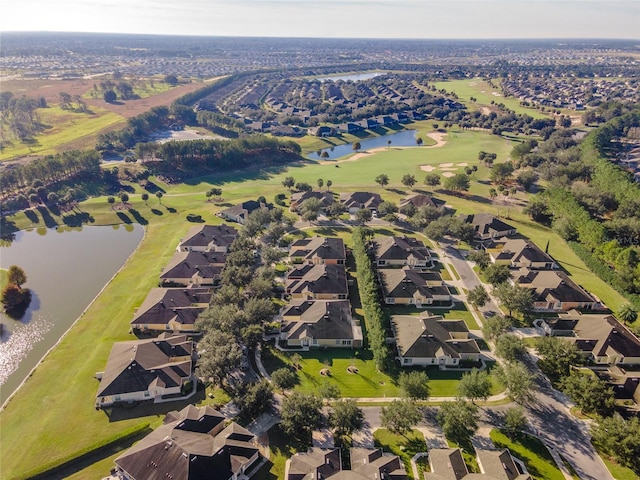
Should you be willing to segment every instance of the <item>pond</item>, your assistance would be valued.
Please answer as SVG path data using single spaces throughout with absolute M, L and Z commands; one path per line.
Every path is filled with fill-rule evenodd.
M 19 386 L 50 348 L 59 340 L 113 276 L 121 268 L 143 238 L 144 230 L 140 225 L 121 226 L 88 226 L 81 229 L 41 229 L 18 232 L 10 246 L 3 246 L 0 250 L 0 266 L 5 269 L 12 265 L 19 265 L 27 275 L 26 287 L 32 291 L 31 304 L 21 319 L 17 321 L 0 312 L 3 333 L 0 344 L 0 404 L 4 402 Z
M 318 78 L 316 79 L 322 82 L 329 81 L 336 81 L 340 80 L 347 81 L 354 81 L 354 82 L 366 80 L 387 74 L 383 72 L 369 72 L 367 73 L 350 74 L 336 75 Z
M 361 150 L 367 150 L 375 148 L 384 147 L 388 145 L 387 141 L 391 141 L 391 146 L 416 146 L 416 130 L 404 130 L 396 133 L 386 135 L 367 138 L 358 140 L 361 146 Z M 327 160 L 336 159 L 354 153 L 353 148 L 353 144 L 350 143 L 322 149 L 320 153 L 314 152 L 307 155 L 307 158 L 315 160 Z M 321 156 L 323 151 L 326 151 L 329 156 L 323 159 Z

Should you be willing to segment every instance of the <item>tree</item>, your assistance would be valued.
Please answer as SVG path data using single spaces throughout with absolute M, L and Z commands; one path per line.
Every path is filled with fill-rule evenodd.
M 315 198 L 308 198 L 301 203 L 299 209 L 300 214 L 303 220 L 308 221 L 315 221 L 317 218 L 322 207 L 321 199 Z
M 468 175 L 463 174 L 456 174 L 452 176 L 447 178 L 446 178 L 443 185 L 445 189 L 455 192 L 459 192 L 468 191 L 470 187 L 470 183 Z
M 616 315 L 618 319 L 622 321 L 623 323 L 628 324 L 632 323 L 636 321 L 638 317 L 638 313 L 633 306 L 629 303 L 622 306 L 619 310 Z
M 489 254 L 484 250 L 472 250 L 467 256 L 467 260 L 475 262 L 482 272 L 491 264 L 491 258 Z
M 404 399 L 406 400 L 396 400 L 387 406 L 381 407 L 381 425 L 394 433 L 403 435 L 412 429 L 415 425 L 421 421 L 422 415 L 419 409 L 413 400 Z
M 294 187 L 295 183 L 296 183 L 294 177 L 290 176 L 288 176 L 282 181 L 282 185 L 290 190 Z
M 162 204 L 162 200 L 163 194 L 161 191 L 157 191 L 156 194 L 155 194 L 158 199 L 160 204 Z
M 327 381 L 324 381 L 317 389 L 317 393 L 320 398 L 328 400 L 335 400 L 340 398 L 341 394 L 339 387 L 335 384 Z
M 574 343 L 561 337 L 551 336 L 539 338 L 537 346 L 538 354 L 542 357 L 538 363 L 540 367 L 549 378 L 553 381 L 557 381 L 563 377 L 569 375 L 571 366 L 579 360 L 579 353 Z
M 10 314 L 15 313 L 17 317 L 21 317 L 24 312 L 28 306 L 31 300 L 31 293 L 29 289 L 23 289 L 16 284 L 12 283 L 7 283 L 2 291 L 1 297 L 1 301 L 6 312 Z
M 327 180 L 326 183 L 327 191 L 330 191 L 330 189 L 333 184 L 331 180 Z
M 367 208 L 362 208 L 358 210 L 356 214 L 356 218 L 359 224 L 362 225 L 366 224 L 367 222 L 371 221 L 372 217 L 372 212 Z
M 505 282 L 510 278 L 510 271 L 508 265 L 498 264 L 490 264 L 484 269 L 483 273 L 487 281 L 494 286 L 496 286 Z
M 268 380 L 264 379 L 257 382 L 247 384 L 242 382 L 234 393 L 234 403 L 240 411 L 241 415 L 247 418 L 256 418 L 263 413 L 270 411 L 272 409 L 274 401 L 273 387 Z
M 470 303 L 476 307 L 481 307 L 485 305 L 489 300 L 489 295 L 483 285 L 477 285 L 467 294 L 467 298 Z
M 282 402 L 281 413 L 282 420 L 281 424 L 285 432 L 298 438 L 307 438 L 311 436 L 311 431 L 319 426 L 322 418 L 321 412 L 322 402 L 317 396 L 293 392 L 289 397 L 285 397 Z
M 487 340 L 494 340 L 509 330 L 512 326 L 511 320 L 505 317 L 500 315 L 496 315 L 495 317 L 488 318 L 483 321 L 483 334 Z
M 523 363 L 516 361 L 503 365 L 498 365 L 496 373 L 499 381 L 507 390 L 507 394 L 515 403 L 523 404 L 533 400 L 533 392 L 534 384 L 532 375 Z
M 312 191 L 312 189 L 311 185 L 305 182 L 297 182 L 295 186 L 296 190 L 301 192 L 304 191 Z
M 498 194 L 495 188 L 490 188 L 489 191 L 489 195 L 492 201 L 493 200 L 498 196 Z
M 378 215 L 382 217 L 383 217 L 397 213 L 398 209 L 397 205 L 393 202 L 389 201 L 383 201 L 378 207 Z
M 477 398 L 486 401 L 490 394 L 492 386 L 491 380 L 487 371 L 474 368 L 470 371 L 463 374 L 458 385 L 458 394 L 463 397 L 466 397 L 474 403 Z
M 504 162 L 506 163 L 494 164 L 490 173 L 490 178 L 493 183 L 497 184 L 501 184 L 505 182 L 512 174 L 514 170 L 514 165 L 510 162 Z
M 117 94 L 112 90 L 106 90 L 103 95 L 103 98 L 106 103 L 114 103 L 117 99 Z
M 290 368 L 285 367 L 275 370 L 271 375 L 271 379 L 273 384 L 275 388 L 282 390 L 290 389 L 294 387 L 299 381 L 297 375 Z
M 114 203 L 115 205 L 115 197 L 111 196 L 108 196 L 107 199 L 107 203 L 113 206 Z
M 321 190 L 324 184 L 324 180 L 321 178 L 320 177 L 317 181 L 317 184 L 320 190 Z
M 176 75 L 171 74 L 167 74 L 164 78 L 164 82 L 172 86 L 173 86 L 177 85 L 178 81 L 178 79 Z
M 375 182 L 379 184 L 382 188 L 386 187 L 389 183 L 389 179 L 388 175 L 384 174 L 380 174 L 374 178 Z
M 27 276 L 24 270 L 20 267 L 16 265 L 11 265 L 8 270 L 8 282 L 15 285 L 20 289 L 27 281 Z
M 527 424 L 527 419 L 525 415 L 524 410 L 520 405 L 516 405 L 506 410 L 504 418 L 504 430 L 509 434 L 513 436 L 517 436 L 523 431 Z
M 242 353 L 233 336 L 229 333 L 218 330 L 211 330 L 206 333 L 198 345 L 198 352 L 200 356 L 197 369 L 198 375 L 206 380 L 210 378 L 217 384 L 222 386 L 224 380 L 230 371 L 238 366 L 242 357 Z
M 447 439 L 459 444 L 468 442 L 470 438 L 478 428 L 478 407 L 472 403 L 458 398 L 457 400 L 444 402 L 440 407 L 437 414 L 437 419 L 440 424 Z
M 360 142 L 354 142 L 352 146 L 352 151 L 353 149 L 356 153 L 357 152 L 361 149 L 361 145 Z
M 516 178 L 517 183 L 521 185 L 526 191 L 529 191 L 530 187 L 536 183 L 538 176 L 536 172 L 532 170 L 524 170 L 519 173 Z
M 425 175 L 424 182 L 426 185 L 434 187 L 440 185 L 441 182 L 440 175 L 436 173 L 428 173 Z
M 392 142 L 391 140 L 387 140 L 387 148 L 388 150 Z
M 505 282 L 496 286 L 493 290 L 493 294 L 499 299 L 501 303 L 508 311 L 510 317 L 514 311 L 523 314 L 525 314 L 532 309 L 534 290 L 516 285 L 511 285 Z
M 600 418 L 591 425 L 591 433 L 593 442 L 599 450 L 614 457 L 617 462 L 634 470 L 636 474 L 640 473 L 640 455 L 637 454 L 640 450 L 640 418 L 635 416 L 626 421 L 621 415 L 617 413 L 610 417 Z
M 571 399 L 585 414 L 596 413 L 602 416 L 609 416 L 613 413 L 615 405 L 615 399 L 613 391 L 605 382 L 599 379 L 591 372 L 587 374 L 571 371 L 570 375 L 566 376 L 560 380 L 560 389 L 571 398 Z
M 220 188 L 215 187 L 210 189 L 205 193 L 205 194 L 207 198 L 216 197 L 220 197 L 222 194 L 222 189 Z
M 129 200 L 129 196 L 127 193 L 123 192 L 119 194 L 119 197 L 122 204 L 125 205 Z
M 145 205 L 148 205 L 149 195 L 150 194 L 144 193 L 141 195 L 141 199 L 145 202 Z
M 332 406 L 332 410 L 329 415 L 329 425 L 334 428 L 337 434 L 341 436 L 344 435 L 351 436 L 354 432 L 362 429 L 364 425 L 364 415 L 362 411 L 357 405 L 356 401 L 352 399 L 346 399 L 336 402 Z
M 327 150 L 323 150 L 320 155 L 321 158 L 325 159 L 329 158 L 329 154 Z
M 522 339 L 513 334 L 505 334 L 500 336 L 496 340 L 496 346 L 495 353 L 504 360 L 510 362 L 522 359 L 526 352 L 526 347 Z
M 411 174 L 404 174 L 401 180 L 402 184 L 408 188 L 412 188 L 417 182 L 415 176 Z
M 429 379 L 426 373 L 427 372 L 415 370 L 408 372 L 401 372 L 398 381 L 399 386 L 407 397 L 414 400 L 424 400 L 428 399 L 430 390 L 428 383 Z
M 423 144 L 423 139 L 421 137 L 417 137 L 416 139 L 416 143 L 418 146 L 422 146 Z

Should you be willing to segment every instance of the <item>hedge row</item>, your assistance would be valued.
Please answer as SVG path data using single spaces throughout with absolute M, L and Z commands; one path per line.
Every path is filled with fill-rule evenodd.
M 117 445 L 118 443 L 148 434 L 150 430 L 150 424 L 147 422 L 136 425 L 104 439 L 97 443 L 86 447 L 71 453 L 59 459 L 47 463 L 26 473 L 22 478 L 33 479 L 42 479 L 49 478 L 54 473 L 68 467 L 73 464 L 82 460 L 87 457 L 95 454 L 102 450 Z
M 364 315 L 369 347 L 373 354 L 373 358 L 377 368 L 382 371 L 387 369 L 390 359 L 389 350 L 385 342 L 385 330 L 384 313 L 380 307 L 374 267 L 367 253 L 367 229 L 360 227 L 356 227 L 353 232 L 353 253 L 358 274 L 358 287 Z

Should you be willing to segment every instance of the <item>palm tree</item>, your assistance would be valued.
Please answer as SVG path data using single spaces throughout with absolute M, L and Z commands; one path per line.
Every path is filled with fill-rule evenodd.
M 159 203 L 162 204 L 162 200 L 163 194 L 161 191 L 159 191 L 155 194 L 158 199 L 159 199 Z
M 392 142 L 390 141 L 392 140 L 387 140 L 387 148 L 389 149 L 390 146 Z
M 332 182 L 331 180 L 327 180 L 326 183 L 327 190 L 328 192 L 331 186 L 332 186 Z
M 145 203 L 146 206 L 149 199 L 149 195 L 146 193 L 144 193 L 141 196 L 141 198 Z
M 617 314 L 618 319 L 620 319 L 623 323 L 627 324 L 632 323 L 636 321 L 638 317 L 638 313 L 633 306 L 629 302 L 621 307 Z
M 361 144 L 358 142 L 354 142 L 352 146 L 352 149 L 357 152 L 361 149 Z

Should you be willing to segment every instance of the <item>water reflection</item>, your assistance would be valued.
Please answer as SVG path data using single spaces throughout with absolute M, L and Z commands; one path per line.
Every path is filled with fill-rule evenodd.
M 11 374 L 17 370 L 21 362 L 34 347 L 39 342 L 45 338 L 46 333 L 50 331 L 54 324 L 39 314 L 34 321 L 19 325 L 11 331 L 3 329 L 2 337 L 2 343 L 0 343 L 0 385 L 2 385 L 7 381 Z

